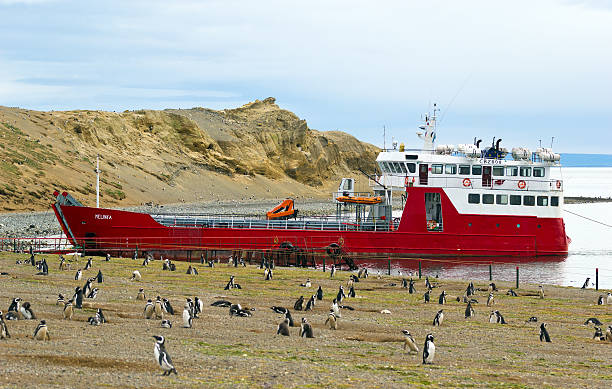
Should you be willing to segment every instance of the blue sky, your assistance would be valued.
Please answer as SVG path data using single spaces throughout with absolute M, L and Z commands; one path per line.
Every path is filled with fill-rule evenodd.
M 503 139 L 503 145 L 537 147 L 539 140 L 548 145 L 554 135 L 557 152 L 612 153 L 612 1 L 545 0 L 501 2 L 485 0 L 447 1 L 332 1 L 312 0 L 307 2 L 269 1 L 104 1 L 0 0 L 0 105 L 46 110 L 81 109 L 109 110 L 208 107 L 217 109 L 238 106 L 258 98 L 277 97 L 277 103 L 307 120 L 311 128 L 322 130 L 343 130 L 381 147 L 383 124 L 388 134 L 412 147 L 420 144 L 414 133 L 422 115 L 434 101 L 440 105 L 443 117 L 437 137 L 440 143 L 470 143 L 475 135 L 488 143 L 494 135 Z

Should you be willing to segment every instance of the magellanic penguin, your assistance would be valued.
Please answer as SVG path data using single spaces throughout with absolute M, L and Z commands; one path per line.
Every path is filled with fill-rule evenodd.
M 346 293 L 345 295 L 344 289 L 342 285 L 340 285 L 339 290 L 337 294 L 337 295 L 336 299 L 339 304 L 342 303 L 343 298 L 346 298 Z
M 300 311 L 303 310 L 304 297 L 302 296 L 300 296 L 296 302 L 294 304 L 294 308 L 296 311 Z
M 130 281 L 140 281 L 142 277 L 139 271 L 138 270 L 134 270 L 132 273 L 132 278 L 131 276 Z
M 95 287 L 97 288 L 93 288 L 87 297 L 87 298 L 91 299 L 95 299 L 96 298 L 99 291 L 99 288 Z
M 192 326 L 192 321 L 193 319 L 191 313 L 191 308 L 189 304 L 190 303 L 186 303 L 184 307 L 183 314 L 182 313 L 183 323 L 183 327 L 186 328 L 191 328 Z
M 492 292 L 490 293 L 489 294 L 489 295 L 487 299 L 487 306 L 489 307 L 493 305 L 494 303 L 494 296 Z
M 201 299 L 199 299 L 196 295 L 194 298 L 194 305 L 196 314 L 195 316 L 197 319 L 197 314 L 201 314 L 203 310 L 204 305 Z
M 13 298 L 11 303 L 8 309 L 9 312 L 13 311 L 19 313 L 21 305 L 21 298 L 17 297 L 18 298 Z
M 590 279 L 591 278 L 587 277 L 584 283 L 581 288 L 581 289 L 585 289 L 589 287 L 588 286 Z
M 608 291 L 606 299 L 606 303 L 609 305 L 612 305 L 612 293 Z
M 497 310 L 491 312 L 489 320 L 490 323 L 505 324 L 507 324 L 502 314 Z
M 300 337 L 313 338 L 314 339 L 312 326 L 308 323 L 306 318 L 303 317 L 301 323 L 300 333 Z
M 89 270 L 92 266 L 92 258 L 89 258 L 84 269 L 85 270 Z
M 612 342 L 612 325 L 609 325 L 607 329 L 605 335 L 605 340 L 609 342 Z
M 333 278 L 336 272 L 336 268 L 334 264 L 332 264 L 330 272 L 330 278 Z
M 144 301 L 146 298 L 145 291 L 144 293 L 144 288 L 140 288 L 136 298 L 136 300 L 140 300 Z
M 585 325 L 593 324 L 594 325 L 602 325 L 602 321 L 601 323 L 597 318 L 592 317 L 588 319 L 587 319 L 584 324 Z
M 75 275 L 75 280 L 81 280 L 82 274 L 81 268 L 80 270 L 79 268 Z
M 60 293 L 59 295 L 58 293 L 58 298 L 56 302 L 56 305 L 63 305 L 65 304 L 65 300 L 64 296 Z
M 295 325 L 294 321 L 291 315 L 290 311 L 287 311 L 285 315 L 285 318 L 289 321 L 289 325 L 290 327 L 294 327 Z
M 446 303 L 446 292 L 443 290 L 439 297 L 438 303 L 442 305 Z
M 494 292 L 498 291 L 498 290 L 495 283 L 492 282 L 490 283 L 488 288 L 489 292 Z
M 540 326 L 540 334 L 539 336 L 541 343 L 542 341 L 551 342 L 551 339 L 547 330 L 547 325 L 546 323 L 542 323 Z
M 423 364 L 433 364 L 433 363 L 435 352 L 434 337 L 431 333 L 426 336 L 426 338 L 423 351 Z
M 163 310 L 161 298 L 160 296 L 157 296 L 154 304 L 154 308 L 155 318 L 159 320 L 163 320 L 164 308 Z
M 596 326 L 594 329 L 595 329 L 595 332 L 593 336 L 593 339 L 595 339 L 603 341 L 605 340 L 605 336 L 604 336 L 601 328 Z
M 4 319 L 2 311 L 0 311 L 0 339 L 6 339 L 11 337 L 9 333 L 5 322 Z
M 471 318 L 475 316 L 475 312 L 471 304 L 471 302 L 468 302 L 468 303 L 465 310 L 465 318 Z
M 428 290 L 429 291 L 433 289 L 433 288 L 429 280 L 428 276 L 426 276 L 425 283 L 425 285 Z
M 100 269 L 96 277 L 97 283 L 103 283 L 103 275 Z
M 443 310 L 439 310 L 434 318 L 433 322 L 433 326 L 440 326 L 442 323 L 444 318 L 444 314 Z
M 544 299 L 544 292 L 543 287 L 541 284 L 539 287 L 539 297 L 540 299 Z
M 429 303 L 430 301 L 430 290 L 428 290 L 424 293 L 423 297 L 424 295 L 424 301 L 425 303 Z
M 310 288 L 312 284 L 311 283 L 310 279 L 308 278 L 305 283 L 300 284 L 301 288 L 302 287 Z
M 151 299 L 148 299 L 144 309 L 144 318 L 147 319 L 152 319 L 154 312 L 154 305 Z
M 309 301 L 308 301 L 304 310 L 306 311 L 313 310 L 315 303 L 315 295 L 314 295 L 310 297 Z
M 604 297 L 603 295 L 599 295 L 597 302 L 597 305 L 604 305 Z
M 351 286 L 349 292 L 348 297 L 352 298 L 356 298 L 356 293 L 354 287 L 355 286 Z
M 321 286 L 319 286 L 316 294 L 316 298 L 319 300 L 322 300 L 323 298 L 323 291 Z
M 82 289 L 83 289 L 83 294 L 87 299 L 87 297 L 91 291 L 92 287 L 91 284 L 93 280 L 96 280 L 93 278 L 89 278 L 86 282 Z
M 65 303 L 63 311 L 63 318 L 66 320 L 71 320 L 73 315 L 73 301 L 72 299 Z
M 45 320 L 41 320 L 37 327 L 36 328 L 33 337 L 37 340 L 50 340 L 50 337 L 48 329 Z
M 517 293 L 512 289 L 509 289 L 509 290 L 506 294 L 513 297 L 518 297 Z
M 337 328 L 337 318 L 332 309 L 330 312 L 324 324 L 324 325 L 328 325 L 329 323 L 329 328 L 333 330 L 336 330 Z
M 169 376 L 172 372 L 177 376 L 177 372 L 173 364 L 170 356 L 167 352 L 165 348 L 165 338 L 162 336 L 153 336 L 156 341 L 154 350 L 154 354 L 156 362 L 160 367 L 164 371 L 163 376 Z
M 169 319 L 165 319 L 161 321 L 161 327 L 164 328 L 172 328 L 172 324 L 170 320 Z
M 22 315 L 25 320 L 31 320 L 36 319 L 36 317 L 33 311 L 29 302 L 26 302 L 21 305 L 20 310 L 21 315 Z
M 288 319 L 284 319 L 281 323 L 278 324 L 277 329 L 277 335 L 279 334 L 285 336 L 290 336 L 289 327 L 289 321 Z
M 338 303 L 336 299 L 334 299 L 330 307 L 331 313 L 332 311 L 337 318 L 341 317 L 341 316 Z
M 404 341 L 403 348 L 405 351 L 407 347 L 410 350 L 407 352 L 411 353 L 414 352 L 418 354 L 419 350 L 414 340 L 414 339 L 408 330 L 402 330 L 402 332 L 405 336 Z
M 170 302 L 167 298 L 164 298 L 162 299 L 163 303 L 163 307 L 165 312 L 171 315 L 174 315 L 174 310 Z
M 275 312 L 279 314 L 283 314 L 284 316 L 288 310 L 287 308 L 278 306 L 272 306 L 271 309 Z

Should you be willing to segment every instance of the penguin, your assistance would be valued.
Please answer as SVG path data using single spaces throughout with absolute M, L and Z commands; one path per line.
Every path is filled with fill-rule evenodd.
M 224 289 L 224 290 L 228 290 L 235 287 L 234 282 L 234 275 L 230 276 L 230 279 Z
M 187 298 L 186 301 L 187 306 L 189 307 L 189 311 L 192 318 L 197 318 L 196 312 L 195 305 L 192 299 L 191 298 Z
M 106 256 L 105 260 L 108 262 L 111 260 L 111 257 L 109 253 L 107 253 Z
M 430 282 L 428 277 L 426 275 L 425 284 L 425 285 L 428 290 L 429 291 L 433 289 L 433 288 Z
M 30 302 L 26 302 L 22 304 L 20 308 L 20 312 L 25 320 L 32 320 L 37 318 L 31 308 Z
M 410 278 L 409 285 L 409 294 L 413 294 L 416 293 L 416 289 L 414 283 L 415 282 L 411 279 Z
M 404 277 L 402 280 L 402 288 L 407 289 L 408 287 L 408 282 Z
M 435 352 L 434 337 L 431 333 L 426 336 L 426 338 L 423 350 L 423 364 L 433 364 L 433 363 Z
M 182 313 L 183 323 L 183 328 L 192 328 L 192 320 L 193 320 L 189 303 L 186 303 L 184 307 L 183 314 Z
M 495 318 L 495 322 L 493 323 L 502 324 L 507 324 L 502 314 L 497 310 L 496 310 L 492 312 L 492 316 L 493 314 Z M 491 319 L 490 317 L 490 321 L 491 323 Z
M 355 276 L 357 275 L 351 274 L 349 280 L 351 283 L 355 283 L 360 282 L 359 277 Z
M 231 302 L 224 300 L 219 300 L 214 302 L 210 305 L 212 306 L 228 308 L 233 304 Z
M 271 309 L 275 312 L 279 314 L 286 314 L 287 311 L 288 313 L 288 309 L 283 307 L 277 306 L 272 306 Z
M 148 299 L 144 309 L 144 318 L 147 319 L 152 319 L 154 312 L 154 305 L 151 299 Z
M 169 271 L 170 269 L 170 263 L 168 259 L 164 259 L 163 261 L 162 270 L 165 271 Z
M 328 325 L 329 323 L 329 328 L 333 330 L 337 330 L 337 318 L 334 313 L 333 310 L 330 310 L 330 312 L 324 324 L 324 325 Z
M 424 295 L 424 301 L 425 303 L 429 303 L 430 301 L 430 290 L 428 290 L 424 293 L 423 297 Z
M 512 297 L 518 297 L 517 293 L 512 289 L 509 289 L 509 290 L 506 294 Z
M 498 291 L 498 290 L 495 283 L 491 282 L 489 285 L 489 292 L 494 292 Z
M 305 309 L 304 310 L 306 311 L 313 310 L 315 303 L 315 297 L 313 294 L 309 300 L 306 305 Z
M 98 308 L 96 313 L 96 317 L 100 320 L 101 323 L 107 323 L 107 321 L 103 313 L 101 308 Z
M 538 318 L 534 316 L 530 317 L 526 322 L 537 322 L 538 320 Z
M 597 305 L 604 305 L 604 297 L 603 295 L 599 295 L 597 302 Z
M 265 269 L 264 272 L 264 279 L 267 281 L 272 280 L 273 276 L 273 271 L 269 269 Z
M 311 286 L 311 282 L 309 278 L 308 278 L 305 283 L 299 285 L 302 287 L 310 288 Z
M 584 283 L 581 288 L 581 289 L 585 289 L 589 287 L 588 286 L 590 279 L 591 278 L 587 277 Z
M 75 304 L 75 308 L 80 309 L 82 309 L 83 296 L 83 292 L 81 288 L 79 287 L 78 286 L 75 290 L 75 296 L 74 294 L 73 299 L 76 303 Z
M 297 311 L 299 311 L 303 310 L 304 297 L 302 296 L 300 296 L 297 301 L 296 301 L 294 305 L 294 309 Z
M 356 298 L 356 295 L 355 290 L 353 286 L 351 286 L 349 292 L 348 297 L 352 298 Z
M 140 272 L 138 270 L 134 270 L 132 273 L 132 278 L 131 276 L 130 281 L 140 281 L 142 277 L 141 276 Z
M 208 263 L 208 265 L 211 269 L 212 268 L 214 267 L 214 260 L 210 260 Z
M 91 299 L 95 299 L 96 298 L 99 291 L 99 289 L 97 288 L 93 288 L 87 297 L 87 298 Z
M 92 266 L 92 258 L 89 258 L 87 262 L 85 268 L 84 266 L 84 270 L 89 270 Z
M 154 355 L 156 362 L 164 372 L 162 375 L 165 376 L 169 376 L 172 372 L 177 376 L 177 372 L 173 364 L 170 356 L 167 352 L 165 348 L 165 338 L 162 336 L 152 336 L 156 341 L 154 351 Z
M 316 297 L 318 300 L 322 300 L 323 298 L 323 291 L 321 286 L 319 286 L 317 290 Z
M 164 310 L 162 304 L 161 297 L 159 296 L 157 296 L 155 301 L 153 311 L 154 309 L 155 318 L 159 320 L 163 320 L 164 317 L 163 316 Z
M 540 340 L 541 342 L 545 340 L 547 342 L 551 342 L 551 340 L 549 334 L 547 330 L 547 325 L 546 323 L 542 323 L 540 326 L 540 336 L 539 334 Z
M 196 296 L 194 299 L 194 303 L 196 314 L 201 314 L 204 306 L 203 302 Z M 195 316 L 196 318 L 198 317 L 196 316 Z
M 91 288 L 91 284 L 93 280 L 94 279 L 88 279 L 82 289 L 83 289 L 83 294 L 86 298 L 88 296 L 91 291 L 92 287 Z
M 607 293 L 606 302 L 607 304 L 612 305 L 612 293 L 610 292 Z
M 172 324 L 170 320 L 169 319 L 165 319 L 161 321 L 161 327 L 164 328 L 172 328 Z
M 73 315 L 73 301 L 72 299 L 65 303 L 63 310 L 63 318 L 66 320 L 71 320 Z
M 58 293 L 58 299 L 57 297 L 56 305 L 63 305 L 65 304 L 65 300 L 64 296 L 60 293 L 59 295 Z
M 341 317 L 340 311 L 339 310 L 339 306 L 336 299 L 334 299 L 331 306 L 330 307 L 331 313 L 332 311 L 337 318 Z
M 409 331 L 404 329 L 402 332 L 405 335 L 403 347 L 403 350 L 409 349 L 409 354 L 413 352 L 417 353 L 420 351 L 419 350 L 412 336 Z
M 97 315 L 88 318 L 88 323 L 93 326 L 97 326 L 101 325 L 101 322 L 98 316 Z
M 7 339 L 11 337 L 9 332 L 8 331 L 6 324 L 4 320 L 2 311 L 0 311 L 0 339 Z
M 37 340 L 50 340 L 50 337 L 47 325 L 45 320 L 41 320 L 37 327 L 36 328 L 34 333 L 33 338 Z
M 75 275 L 75 280 L 81 280 L 82 274 L 81 268 L 80 270 L 79 268 Z
M 59 270 L 61 271 L 66 270 L 65 265 L 65 260 L 64 258 L 60 256 Z
M 9 312 L 19 312 L 20 310 L 21 302 L 21 298 L 17 297 L 18 298 L 13 298 L 11 303 L 8 309 Z
M 541 284 L 539 287 L 539 297 L 540 299 L 544 299 L 544 292 L 543 287 Z
M 439 299 L 438 301 L 440 305 L 442 305 L 446 303 L 446 292 L 443 290 L 439 297 Z
M 433 326 L 440 326 L 443 322 L 444 317 L 444 313 L 442 309 L 440 310 L 439 310 L 434 318 L 433 322 Z
M 475 316 L 475 312 L 471 304 L 471 302 L 468 302 L 468 303 L 465 310 L 465 319 L 470 318 Z
M 330 272 L 330 278 L 333 278 L 336 272 L 336 268 L 334 264 L 332 264 Z
M 603 324 L 596 318 L 592 317 L 592 318 L 587 319 L 584 324 L 585 325 L 593 324 L 594 325 L 600 326 Z
M 165 312 L 171 315 L 174 315 L 174 310 L 171 304 L 167 298 L 163 298 L 162 300 L 163 304 L 163 308 Z
M 144 293 L 144 288 L 140 288 L 136 298 L 136 300 L 140 300 L 144 301 L 146 298 L 145 291 Z
M 604 336 L 602 331 L 600 327 L 595 327 L 595 332 L 593 336 L 593 339 L 602 340 L 602 341 L 605 340 L 605 336 Z
M 147 267 L 150 261 L 150 257 L 148 256 L 146 256 L 143 261 L 142 263 L 142 267 Z
M 191 265 L 189 265 L 188 270 L 187 268 L 186 274 L 191 275 L 193 275 L 194 274 L 193 269 Z
M 40 264 L 39 269 L 39 273 L 36 274 L 38 275 L 44 275 L 44 276 L 48 275 L 48 265 L 45 258 L 43 258 Z
M 605 340 L 609 342 L 612 342 L 612 325 L 609 325 L 607 329 L 605 335 Z
M 289 325 L 290 327 L 294 327 L 295 325 L 294 321 L 291 315 L 290 311 L 287 311 L 285 315 L 285 318 L 289 321 Z
M 278 324 L 277 329 L 277 335 L 290 336 L 289 327 L 289 321 L 288 319 L 284 319 L 281 323 Z
M 487 299 L 487 306 L 489 307 L 493 305 L 494 303 L 494 296 L 492 292 L 490 293 L 489 294 L 489 295 Z
M 362 278 L 363 272 L 365 268 L 360 268 L 358 272 L 358 277 L 361 278 Z
M 469 297 L 473 295 L 474 293 L 474 288 L 472 282 L 470 282 L 467 287 L 466 290 L 466 295 Z
M 103 275 L 100 269 L 96 277 L 97 283 L 103 283 Z
M 343 298 L 346 298 L 346 293 L 345 295 L 344 289 L 342 285 L 340 285 L 339 290 L 337 294 L 337 295 L 336 299 L 338 303 L 342 303 Z
M 307 322 L 306 318 L 303 317 L 301 323 L 300 333 L 300 337 L 313 338 L 314 339 L 312 326 Z

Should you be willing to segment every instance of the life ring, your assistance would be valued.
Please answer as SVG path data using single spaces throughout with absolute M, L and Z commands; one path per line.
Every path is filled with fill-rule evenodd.
M 464 180 L 463 178 L 463 186 L 466 187 L 470 187 L 471 185 L 471 180 L 469 178 L 465 178 Z
M 409 178 L 407 175 L 405 178 L 405 186 L 406 188 L 409 184 Z
M 561 184 L 562 185 L 560 180 L 557 180 L 556 183 L 556 188 L 559 189 L 561 188 Z
M 405 179 L 405 187 L 412 186 L 414 185 L 415 179 L 416 178 L 412 177 L 406 176 Z
M 526 185 L 526 182 L 523 180 L 518 181 L 518 185 L 517 183 L 519 189 L 525 189 Z
M 342 237 L 341 236 L 338 240 L 338 242 L 339 246 L 343 246 L 344 242 L 344 238 Z

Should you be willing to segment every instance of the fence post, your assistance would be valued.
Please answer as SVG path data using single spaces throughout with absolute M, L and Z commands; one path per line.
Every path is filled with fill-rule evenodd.
M 388 275 L 391 275 L 391 262 L 389 257 L 388 262 Z
M 323 258 L 323 272 L 327 271 L 326 270 L 326 261 L 324 256 Z
M 419 261 L 419 279 L 423 278 L 422 277 L 422 264 L 420 259 Z
M 516 270 L 516 289 L 520 288 L 519 287 L 519 268 L 517 265 Z
M 596 290 L 598 290 L 598 268 L 596 268 L 595 282 Z
M 489 280 L 491 281 L 493 280 L 492 275 L 492 263 L 490 263 L 489 266 Z

